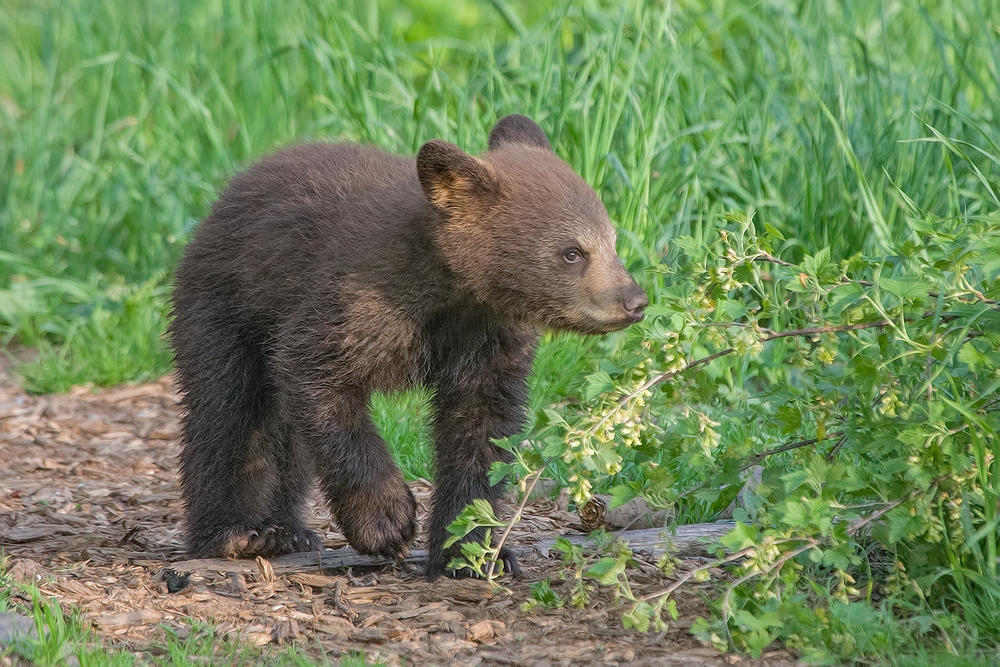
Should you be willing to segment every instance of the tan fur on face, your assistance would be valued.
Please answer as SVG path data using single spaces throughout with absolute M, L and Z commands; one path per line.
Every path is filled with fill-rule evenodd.
M 468 178 L 453 172 L 446 172 L 438 177 L 432 186 L 429 201 L 435 206 L 450 213 L 457 218 L 462 218 L 464 213 L 481 207 L 479 188 Z M 487 178 L 496 179 L 492 166 L 473 156 L 469 156 L 479 167 Z
M 598 333 L 625 327 L 620 289 L 633 281 L 616 256 L 616 233 L 596 193 L 565 163 L 548 150 L 523 146 L 492 151 L 475 163 L 489 169 L 490 178 L 495 178 L 497 187 L 489 197 L 475 196 L 454 198 L 446 203 L 447 221 L 439 228 L 437 241 L 452 270 L 461 275 L 480 300 L 497 306 L 509 315 L 520 315 L 524 322 L 536 326 L 563 328 Z M 561 262 L 561 252 L 576 246 L 588 256 L 584 274 L 575 274 Z

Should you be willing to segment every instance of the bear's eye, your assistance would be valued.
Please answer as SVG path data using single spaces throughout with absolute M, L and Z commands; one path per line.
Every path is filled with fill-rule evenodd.
M 576 263 L 584 259 L 584 256 L 581 250 L 575 248 L 571 248 L 563 253 L 563 258 L 566 262 L 571 264 Z

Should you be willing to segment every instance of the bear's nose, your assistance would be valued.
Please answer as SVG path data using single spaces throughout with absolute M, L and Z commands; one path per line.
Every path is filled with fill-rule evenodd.
M 649 300 L 645 293 L 640 290 L 635 294 L 626 299 L 622 304 L 629 316 L 638 320 L 642 317 L 643 311 L 649 304 Z

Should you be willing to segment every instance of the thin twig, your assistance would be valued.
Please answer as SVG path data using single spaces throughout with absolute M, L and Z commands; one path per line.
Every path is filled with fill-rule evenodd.
M 845 436 L 841 431 L 829 434 L 822 438 L 813 438 L 792 443 L 759 453 L 750 457 L 745 465 L 740 470 L 745 470 L 766 458 L 772 455 L 818 443 L 824 440 Z
M 749 258 L 753 261 L 758 259 L 770 263 L 772 263 L 787 267 L 794 267 L 797 265 L 778 258 L 766 253 L 761 253 L 755 257 Z
M 735 649 L 732 639 L 728 624 L 731 617 L 732 617 L 730 599 L 733 591 L 740 585 L 759 575 L 765 575 L 775 571 L 779 571 L 790 560 L 810 549 L 819 546 L 819 541 L 812 537 L 802 546 L 785 554 L 762 571 L 753 571 L 735 581 L 729 586 L 723 599 L 723 613 L 724 621 L 727 633 L 727 638 L 731 648 Z
M 893 509 L 906 502 L 916 496 L 925 493 L 922 489 L 913 489 L 902 497 L 894 501 L 889 502 L 886 506 L 872 513 L 871 515 L 851 526 L 849 531 L 852 535 L 856 535 L 862 528 L 880 518 Z M 933 480 L 929 489 L 935 491 L 939 483 L 948 477 L 946 474 Z
M 490 560 L 487 571 L 487 580 L 492 586 L 497 559 L 514 525 L 520 520 L 531 493 L 549 464 L 555 459 L 550 456 L 534 474 L 523 495 L 514 516 L 508 521 L 499 539 L 495 548 L 495 558 Z
M 342 582 L 338 579 L 336 582 L 333 597 L 334 608 L 342 614 L 353 624 L 358 615 L 347 607 L 342 600 Z
M 694 569 L 686 572 L 675 582 L 669 586 L 661 590 L 651 593 L 638 599 L 642 602 L 647 602 L 651 600 L 671 594 L 678 588 L 689 580 L 699 572 L 723 565 L 729 562 L 741 559 L 754 551 L 757 547 L 750 547 L 738 552 L 737 552 L 723 559 L 718 559 Z
M 840 439 L 835 443 L 835 445 L 831 448 L 826 457 L 826 463 L 832 463 L 836 457 L 836 453 L 839 451 L 846 441 L 846 435 L 841 435 Z

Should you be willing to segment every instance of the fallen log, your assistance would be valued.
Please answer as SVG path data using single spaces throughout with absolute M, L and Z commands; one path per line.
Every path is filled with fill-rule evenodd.
M 351 547 L 344 547 L 333 550 L 326 549 L 321 552 L 301 552 L 269 559 L 271 567 L 275 575 L 279 575 L 299 572 L 336 570 L 349 568 L 366 568 L 386 566 L 396 562 L 392 559 L 360 554 Z M 237 572 L 256 575 L 260 570 L 255 560 L 232 560 L 217 558 L 188 560 L 172 563 L 170 568 L 182 572 Z M 414 550 L 402 560 L 408 563 L 420 564 L 427 561 L 427 550 Z
M 669 551 L 677 556 L 700 556 L 709 555 L 707 542 L 717 539 L 732 530 L 735 524 L 728 522 L 697 524 L 678 526 L 674 529 L 655 528 L 623 531 L 613 534 L 626 541 L 634 553 L 658 557 Z M 555 549 L 557 539 L 566 539 L 572 544 L 587 546 L 592 541 L 589 535 L 576 534 L 544 539 L 535 545 L 535 550 L 548 557 Z
M 679 526 L 672 530 L 658 528 L 625 531 L 615 534 L 627 541 L 635 553 L 657 557 L 668 550 L 680 556 L 706 555 L 705 539 L 717 539 L 733 528 L 733 524 L 728 522 Z M 274 575 L 308 572 L 323 572 L 353 568 L 373 568 L 391 565 L 395 560 L 358 554 L 351 546 L 338 549 L 290 554 L 268 560 Z M 231 572 L 258 575 L 260 568 L 255 560 L 232 560 L 212 558 L 181 561 L 170 564 L 169 568 L 179 572 L 199 573 L 214 572 L 226 575 Z M 523 558 L 536 552 L 545 557 L 549 557 L 558 538 L 544 539 L 532 546 L 510 546 L 516 557 Z M 412 550 L 402 561 L 419 565 L 427 562 L 427 550 Z M 559 536 L 575 544 L 586 545 L 591 540 L 585 533 Z

